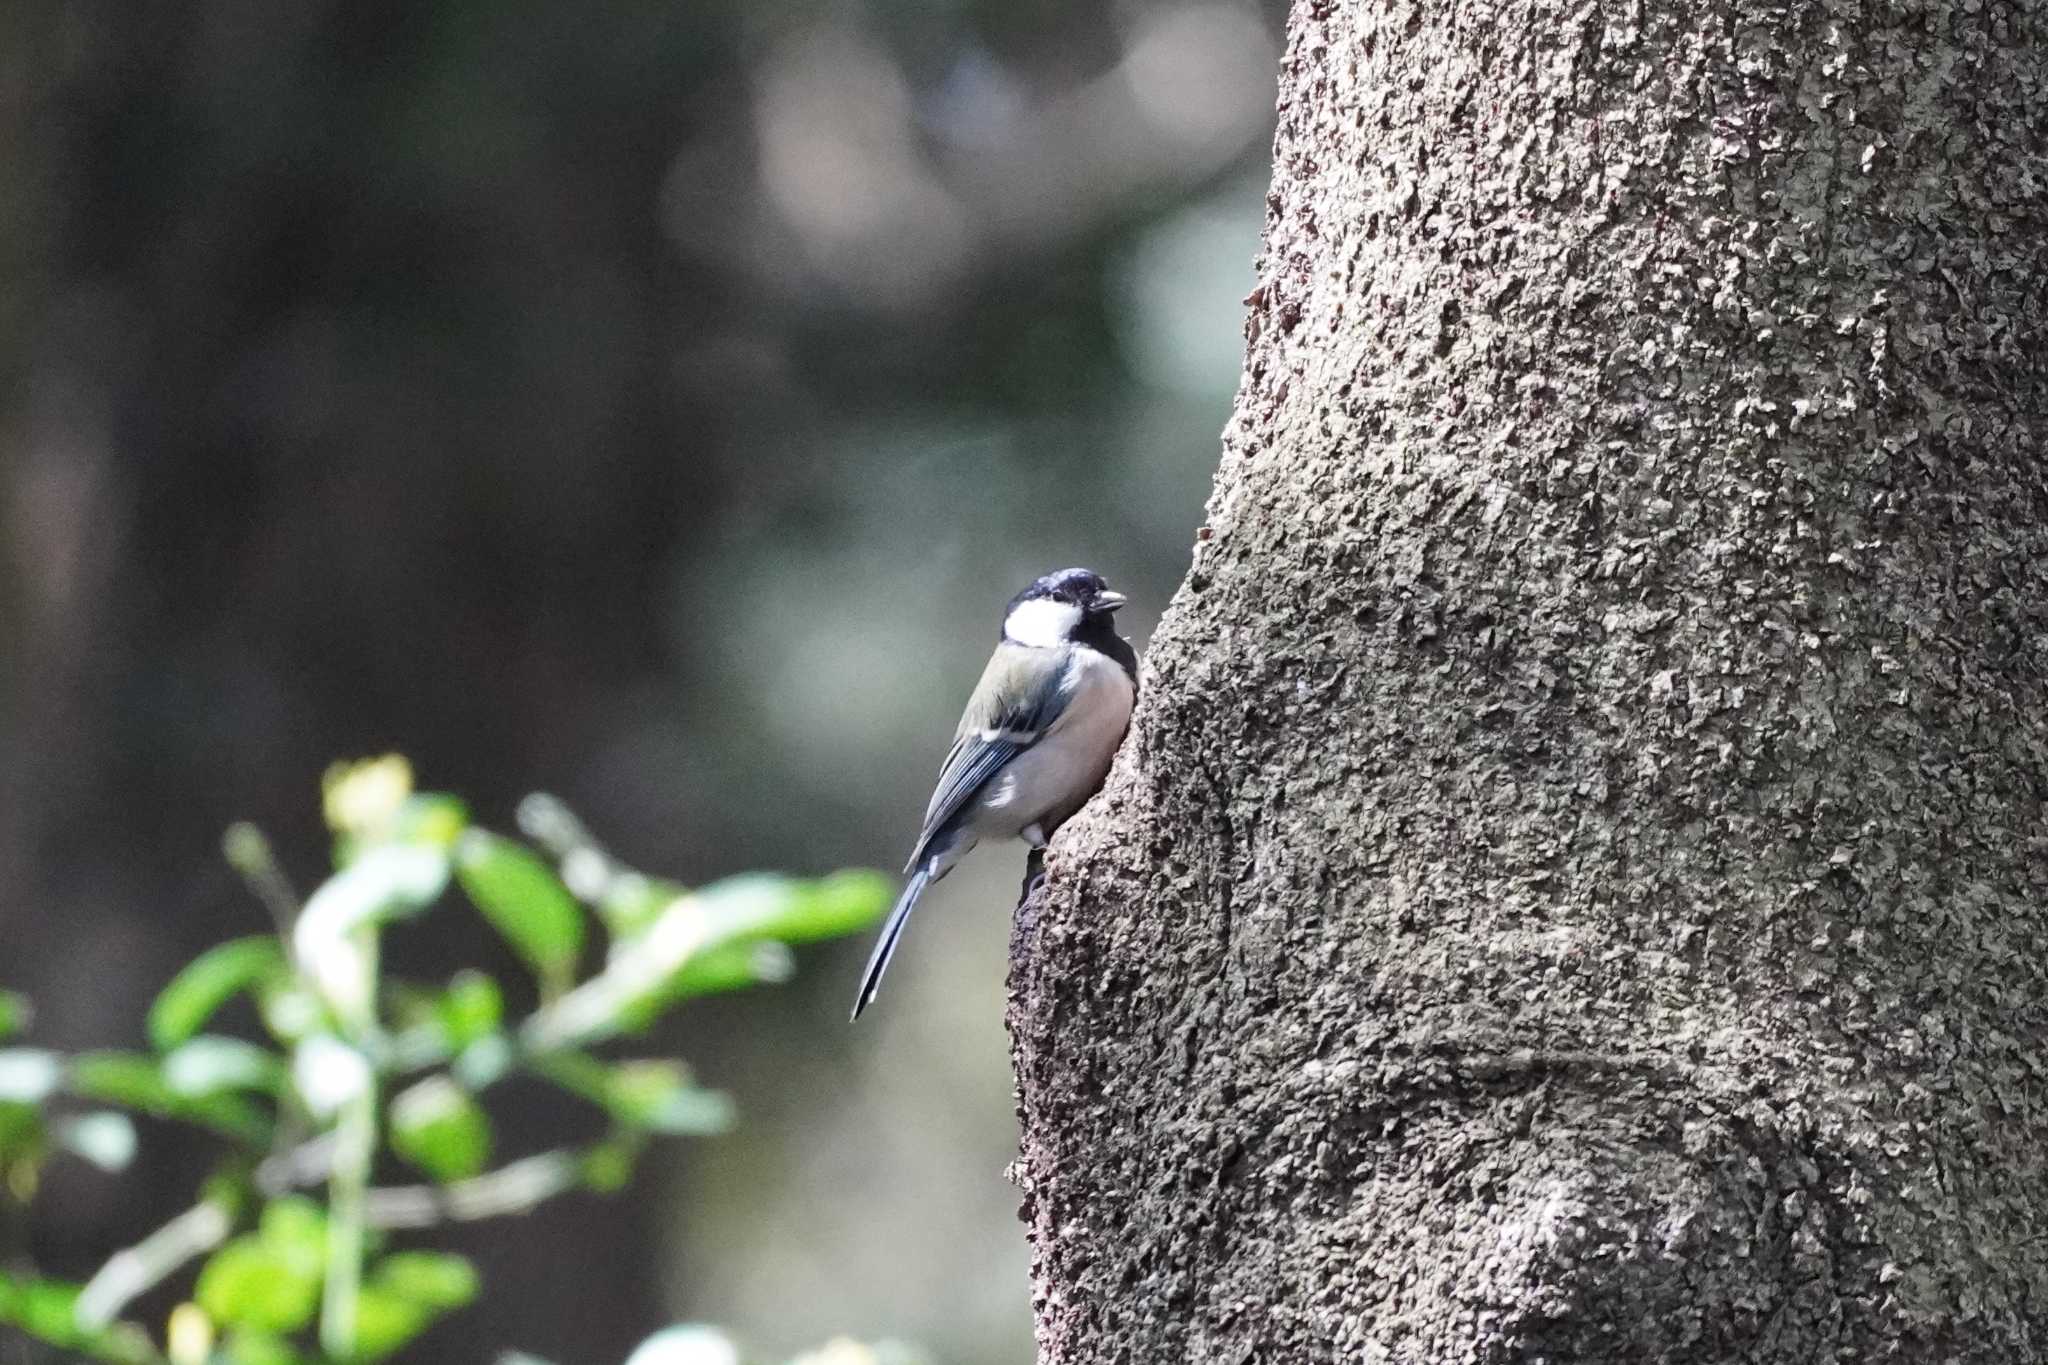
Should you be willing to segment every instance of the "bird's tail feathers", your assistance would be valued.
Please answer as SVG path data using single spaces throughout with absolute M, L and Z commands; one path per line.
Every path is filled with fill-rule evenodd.
M 851 1018 L 857 1020 L 874 999 L 880 984 L 909 918 L 920 896 L 932 880 L 932 865 L 928 862 L 911 876 L 886 920 L 866 967 Z

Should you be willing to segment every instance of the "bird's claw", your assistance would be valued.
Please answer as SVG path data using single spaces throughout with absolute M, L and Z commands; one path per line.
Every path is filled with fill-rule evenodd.
M 1043 884 L 1045 877 L 1044 859 L 1045 851 L 1043 847 L 1034 847 L 1029 850 L 1026 868 L 1019 899 L 1020 906 L 1031 899 Z

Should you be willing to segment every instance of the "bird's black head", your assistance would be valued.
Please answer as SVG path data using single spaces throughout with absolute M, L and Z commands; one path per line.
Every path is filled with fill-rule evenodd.
M 1088 633 L 1113 631 L 1112 616 L 1126 601 L 1124 596 L 1111 590 L 1100 575 L 1086 568 L 1069 568 L 1042 576 L 1010 600 L 1004 616 L 1004 636 L 1019 643 L 1046 646 L 1061 644 Z

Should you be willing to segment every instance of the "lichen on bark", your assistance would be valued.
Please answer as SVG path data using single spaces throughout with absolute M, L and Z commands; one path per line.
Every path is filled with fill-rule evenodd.
M 1011 1015 L 1043 1362 L 2034 1360 L 2048 1344 L 2048 222 L 2048 13 L 2031 2 L 1308 0 L 1291 15 L 1267 227 L 1241 385 L 1196 562 L 1152 644 L 1140 715 L 1105 793 L 1054 842 L 1047 886 L 1017 922 Z

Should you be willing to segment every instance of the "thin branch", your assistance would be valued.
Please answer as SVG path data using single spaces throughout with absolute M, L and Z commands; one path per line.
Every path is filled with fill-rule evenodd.
M 666 983 L 704 944 L 711 929 L 698 898 L 685 894 L 670 902 L 626 952 L 613 959 L 601 972 L 531 1015 L 520 1029 L 519 1044 L 528 1053 L 545 1054 L 599 1040 L 619 1030 L 621 1015 Z
M 497 1169 L 443 1186 L 425 1185 L 373 1187 L 364 1196 L 367 1225 L 380 1229 L 419 1229 L 447 1222 L 464 1222 L 526 1212 L 549 1199 L 572 1190 L 582 1182 L 582 1158 L 574 1151 L 554 1150 L 515 1160 Z M 321 1183 L 332 1174 L 335 1148 L 333 1135 L 324 1135 L 265 1161 L 256 1171 L 255 1185 L 268 1197 Z
M 368 1192 L 366 1209 L 368 1225 L 381 1229 L 420 1229 L 447 1222 L 467 1222 L 527 1212 L 549 1199 L 574 1189 L 582 1182 L 581 1163 L 572 1152 L 553 1151 L 517 1160 L 491 1172 L 443 1186 L 422 1185 L 378 1188 Z
M 556 1150 L 517 1160 L 490 1172 L 444 1186 L 423 1185 L 370 1188 L 363 1193 L 363 1225 L 382 1230 L 412 1230 L 524 1213 L 582 1184 L 582 1162 L 575 1152 Z M 220 1247 L 233 1229 L 233 1217 L 224 1205 L 204 1201 L 177 1216 L 137 1244 L 112 1255 L 84 1287 L 75 1303 L 74 1318 L 82 1328 L 97 1329 L 110 1325 L 130 1302 L 156 1287 L 188 1263 Z M 269 1197 L 320 1182 L 332 1174 L 336 1143 L 327 1135 L 265 1161 L 256 1174 L 257 1187 Z
M 113 1254 L 82 1290 L 74 1304 L 74 1319 L 82 1328 L 99 1329 L 111 1324 L 126 1305 L 155 1286 L 190 1261 L 215 1249 L 225 1240 L 234 1222 L 228 1209 L 215 1202 L 203 1202 L 182 1213 L 133 1246 Z
M 290 1191 L 318 1184 L 325 1180 L 333 1169 L 335 1136 L 327 1132 L 269 1157 L 256 1167 L 254 1179 L 257 1189 L 269 1199 Z
M 355 1352 L 356 1319 L 366 1241 L 368 1181 L 377 1143 L 377 1098 L 373 1085 L 348 1101 L 339 1115 L 328 1185 L 327 1250 L 319 1330 L 321 1348 L 336 1359 L 349 1359 Z
M 266 837 L 259 828 L 247 822 L 239 822 L 229 827 L 223 839 L 223 848 L 227 861 L 240 874 L 249 890 L 269 911 L 286 953 L 292 952 L 292 931 L 303 904 L 275 857 Z
M 365 1062 L 360 1091 L 344 1101 L 337 1116 L 327 1198 L 326 1253 L 318 1332 L 321 1349 L 329 1356 L 345 1361 L 355 1356 L 358 1311 L 366 1238 L 367 1195 L 379 1139 L 379 1086 Z M 350 1042 L 359 1046 L 376 1032 L 380 945 L 375 923 L 359 926 L 346 937 L 359 950 L 361 999 L 355 1002 L 361 1016 L 343 1019 Z

